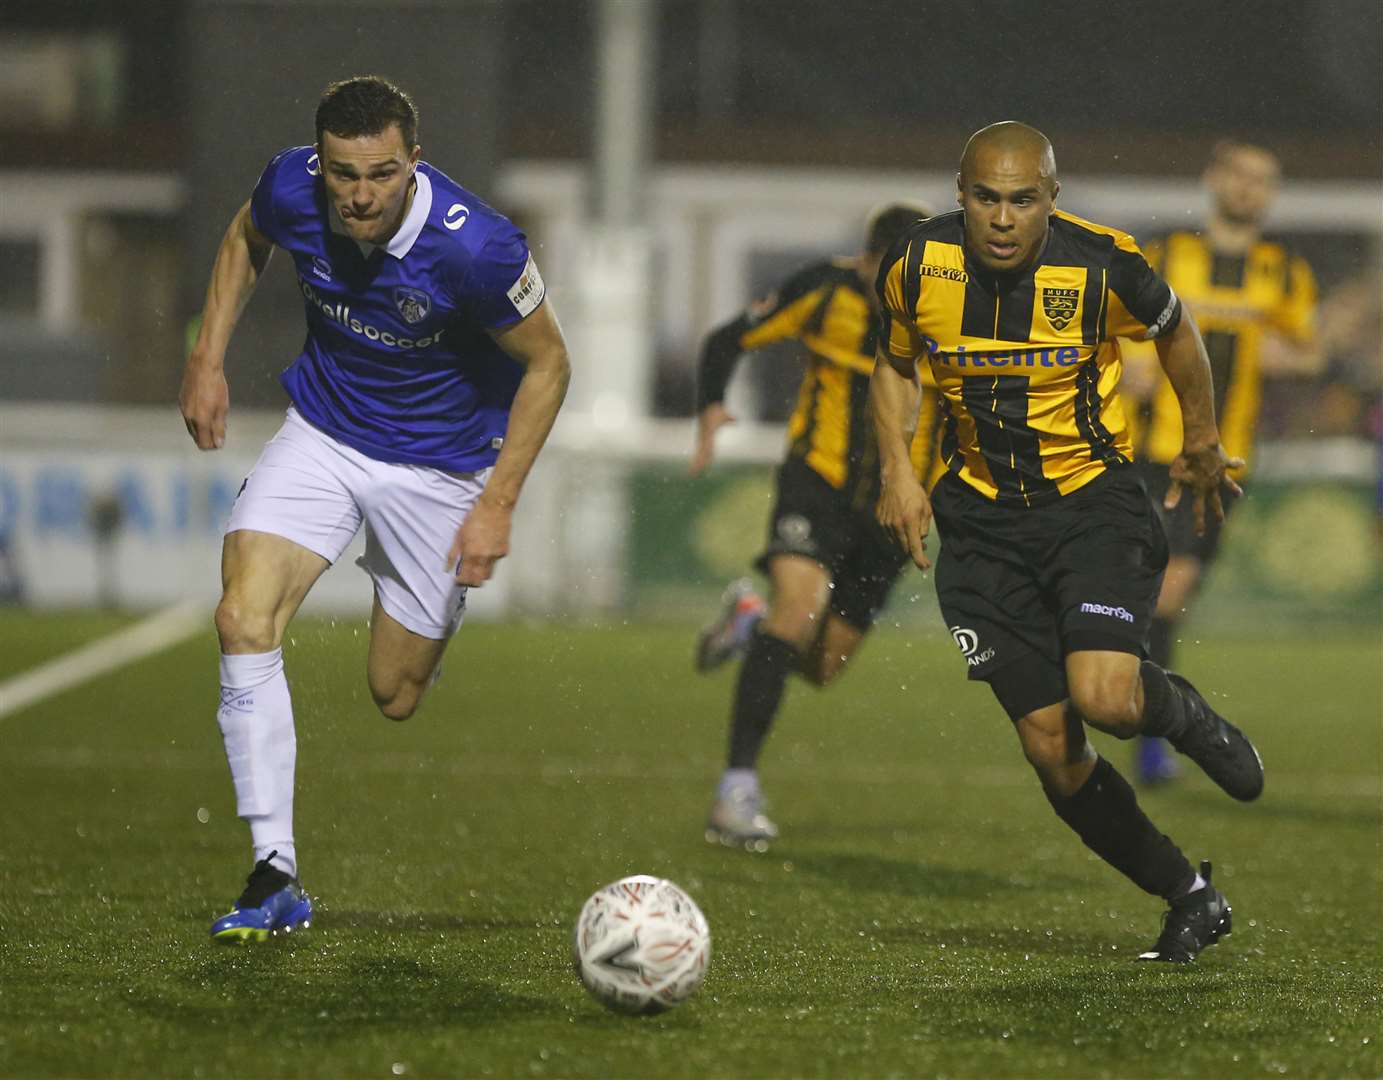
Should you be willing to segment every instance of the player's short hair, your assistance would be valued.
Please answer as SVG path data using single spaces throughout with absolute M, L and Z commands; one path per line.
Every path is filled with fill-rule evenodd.
M 1261 144 L 1238 138 L 1224 138 L 1217 141 L 1212 148 L 1208 167 L 1212 168 L 1225 165 L 1239 152 L 1247 151 L 1265 156 L 1280 167 L 1280 162 L 1275 152 Z
M 317 145 L 321 145 L 323 133 L 328 131 L 341 139 L 380 134 L 393 124 L 398 126 L 407 150 L 411 151 L 416 144 L 419 119 L 417 108 L 408 94 L 383 77 L 368 74 L 330 83 L 322 93 L 315 116 Z
M 887 252 L 912 224 L 918 220 L 932 216 L 932 210 L 924 204 L 898 202 L 881 205 L 870 212 L 865 225 L 865 250 L 870 254 L 882 255 Z

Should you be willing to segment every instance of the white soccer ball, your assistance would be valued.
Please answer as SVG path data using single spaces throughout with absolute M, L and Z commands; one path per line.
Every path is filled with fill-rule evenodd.
M 688 895 L 674 883 L 644 874 L 621 879 L 599 890 L 586 901 L 576 922 L 572 961 L 584 985 L 593 996 L 613 1010 L 634 1015 L 660 1012 L 684 1002 L 704 980 L 710 960 L 711 944 L 709 928 L 704 915 Z

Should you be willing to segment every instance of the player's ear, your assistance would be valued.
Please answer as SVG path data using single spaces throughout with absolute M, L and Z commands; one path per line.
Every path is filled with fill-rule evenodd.
M 1059 181 L 1053 180 L 1051 197 L 1053 205 L 1055 205 L 1061 188 Z
M 957 201 L 957 205 L 963 205 L 963 194 L 964 192 L 962 175 L 959 171 L 956 175 Z
M 409 171 L 411 175 L 416 168 L 421 156 L 421 148 L 420 144 L 415 144 L 409 158 Z

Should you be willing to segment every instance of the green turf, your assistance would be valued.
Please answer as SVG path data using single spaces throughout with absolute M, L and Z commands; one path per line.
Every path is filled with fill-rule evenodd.
M 0 607 L 0 674 L 0 680 L 16 675 L 33 667 L 119 630 L 135 621 L 134 616 L 113 612 L 31 613 Z
M 767 857 L 708 848 L 700 831 L 721 752 L 732 673 L 693 677 L 688 632 L 669 627 L 468 626 L 458 638 L 434 697 L 415 720 L 395 726 L 374 714 L 363 680 L 364 626 L 301 622 L 287 650 L 299 726 L 299 849 L 307 886 L 320 900 L 316 925 L 301 937 L 238 950 L 209 944 L 207 924 L 235 897 L 248 860 L 214 721 L 216 648 L 210 634 L 0 721 L 0 1073 L 11 1076 L 688 1076 L 1113 1077 L 1383 1075 L 1383 697 L 1378 640 L 1205 641 L 1182 666 L 1257 738 L 1269 767 L 1268 792 L 1258 806 L 1235 805 L 1199 776 L 1144 798 L 1153 818 L 1196 858 L 1209 856 L 1235 908 L 1236 933 L 1186 970 L 1130 962 L 1155 936 L 1161 908 L 1089 856 L 1052 816 L 987 691 L 967 685 L 949 639 L 882 632 L 842 683 L 823 694 L 795 685 L 763 767 L 785 837 Z M 707 983 L 688 1005 L 656 1019 L 621 1019 L 586 997 L 568 966 L 569 928 L 587 894 L 633 871 L 668 875 L 696 896 L 712 924 L 715 953 Z M 48 637 L 53 648 L 82 639 L 81 625 L 3 615 L 0 636 Z

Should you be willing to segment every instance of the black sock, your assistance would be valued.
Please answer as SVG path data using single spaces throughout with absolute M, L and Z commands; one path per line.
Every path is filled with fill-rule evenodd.
M 787 676 L 801 663 L 798 650 L 789 643 L 756 627 L 741 665 L 734 701 L 730 737 L 729 768 L 753 769 L 781 701 Z
M 1150 661 L 1143 661 L 1140 670 L 1144 693 L 1143 727 L 1140 734 L 1150 737 L 1163 737 L 1173 741 L 1184 732 L 1188 719 L 1185 704 L 1181 692 L 1168 678 L 1165 669 Z
M 1138 805 L 1133 789 L 1107 761 L 1100 759 L 1085 784 L 1071 797 L 1055 796 L 1047 791 L 1047 798 L 1059 817 L 1074 830 L 1087 847 L 1146 892 L 1171 900 L 1185 893 L 1195 879 L 1195 870 L 1177 846 L 1154 826 Z
M 1177 621 L 1156 616 L 1152 619 L 1149 634 L 1149 659 L 1158 666 L 1164 669 L 1170 669 L 1174 638 L 1177 628 Z

